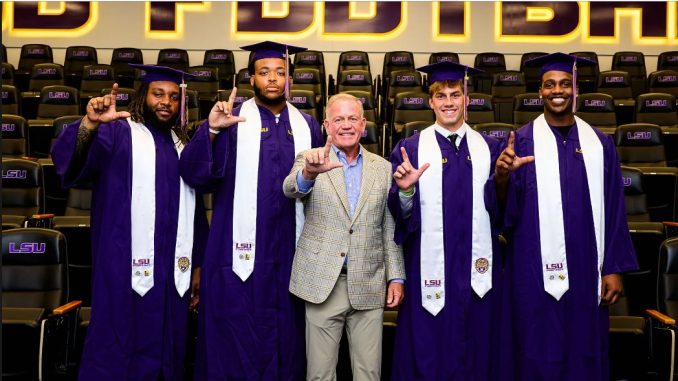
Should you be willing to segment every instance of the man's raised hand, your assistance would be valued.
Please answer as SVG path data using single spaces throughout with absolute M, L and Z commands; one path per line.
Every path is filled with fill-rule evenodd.
M 213 129 L 221 129 L 229 127 L 240 122 L 245 122 L 246 118 L 239 116 L 235 116 L 232 114 L 233 106 L 236 96 L 237 89 L 235 86 L 231 92 L 228 101 L 217 101 L 210 112 L 208 119 L 209 127 Z
M 312 180 L 316 178 L 318 174 L 326 172 L 336 168 L 344 167 L 342 163 L 337 161 L 335 162 L 330 161 L 330 152 L 332 141 L 332 137 L 330 134 L 327 138 L 325 146 L 321 148 L 318 148 L 307 151 L 305 155 L 305 166 L 302 173 L 303 177 L 308 180 Z
M 398 187 L 403 191 L 410 191 L 412 187 L 416 184 L 423 173 L 430 166 L 429 162 L 422 165 L 418 169 L 413 167 L 409 159 L 409 157 L 404 147 L 400 148 L 403 161 L 397 168 L 393 176 Z
M 516 170 L 525 164 L 534 161 L 534 156 L 520 157 L 516 155 L 514 150 L 515 134 L 514 132 L 510 132 L 507 146 L 497 160 L 495 168 L 495 173 L 497 177 L 504 178 L 508 177 L 509 172 Z
M 86 109 L 86 115 L 83 119 L 83 123 L 87 129 L 93 130 L 97 129 L 100 123 L 107 123 L 116 120 L 130 117 L 130 113 L 126 111 L 116 111 L 116 97 L 118 88 L 118 84 L 114 83 L 112 87 L 111 93 L 101 97 L 92 98 L 88 103 Z

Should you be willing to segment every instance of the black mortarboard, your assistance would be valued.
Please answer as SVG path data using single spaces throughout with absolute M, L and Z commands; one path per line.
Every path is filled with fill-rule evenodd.
M 417 70 L 428 74 L 429 83 L 446 80 L 454 81 L 459 80 L 464 80 L 469 75 L 481 73 L 483 71 L 464 65 L 455 63 L 453 62 L 444 61 L 427 65 L 417 68 Z
M 252 57 L 252 61 L 256 61 L 260 59 L 269 58 L 278 58 L 283 59 L 287 56 L 289 59 L 289 55 L 308 50 L 306 48 L 300 47 L 268 41 L 240 47 L 241 49 L 254 52 L 254 56 Z
M 140 79 L 144 83 L 148 83 L 158 81 L 169 81 L 180 85 L 186 81 L 186 79 L 195 77 L 193 75 L 180 70 L 164 66 L 137 64 L 129 64 L 130 67 L 136 68 L 144 71 L 145 75 Z

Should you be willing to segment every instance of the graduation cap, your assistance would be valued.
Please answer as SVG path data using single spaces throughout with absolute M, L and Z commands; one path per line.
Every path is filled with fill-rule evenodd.
M 181 127 L 184 128 L 188 122 L 187 118 L 186 101 L 186 90 L 187 86 L 186 81 L 189 78 L 194 78 L 195 76 L 189 73 L 184 72 L 180 70 L 164 66 L 139 64 L 130 64 L 128 66 L 142 70 L 146 73 L 144 76 L 139 79 L 144 83 L 163 81 L 173 82 L 180 86 L 180 95 L 181 103 L 179 113 Z
M 577 66 L 593 66 L 597 64 L 594 61 L 584 58 L 559 52 L 557 52 L 525 61 L 525 65 L 529 67 L 540 67 L 540 79 L 546 72 L 553 71 L 559 71 L 568 73 L 573 76 L 573 93 L 572 112 L 575 112 L 576 108 L 577 87 Z
M 250 62 L 252 64 L 258 60 L 269 58 L 277 58 L 285 60 L 285 96 L 287 97 L 289 93 L 289 78 L 290 72 L 293 68 L 289 55 L 308 50 L 306 48 L 268 41 L 240 47 L 244 50 L 254 52 L 254 54 Z
M 447 61 L 442 61 L 417 68 L 418 71 L 422 71 L 428 75 L 429 83 L 432 83 L 440 81 L 463 81 L 464 96 L 468 95 L 467 87 L 469 76 L 470 75 L 481 73 L 484 71 L 461 64 Z M 464 113 L 464 120 L 466 120 L 467 115 L 466 104 L 465 102 Z

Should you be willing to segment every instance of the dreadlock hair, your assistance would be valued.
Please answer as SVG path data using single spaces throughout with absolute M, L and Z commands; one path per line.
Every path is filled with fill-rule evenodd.
M 138 123 L 146 123 L 143 116 L 146 105 L 146 100 L 149 89 L 149 83 L 142 83 L 136 94 L 130 102 L 128 109 L 131 115 L 132 120 Z M 175 133 L 182 144 L 185 145 L 189 142 L 189 137 L 185 127 L 181 127 L 181 118 L 177 114 L 175 125 L 171 128 Z

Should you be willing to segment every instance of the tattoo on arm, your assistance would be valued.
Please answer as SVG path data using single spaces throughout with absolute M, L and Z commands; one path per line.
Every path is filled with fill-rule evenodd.
M 76 155 L 83 156 L 89 147 L 89 146 L 92 141 L 96 131 L 89 130 L 85 126 L 81 124 L 78 131 L 76 142 Z

